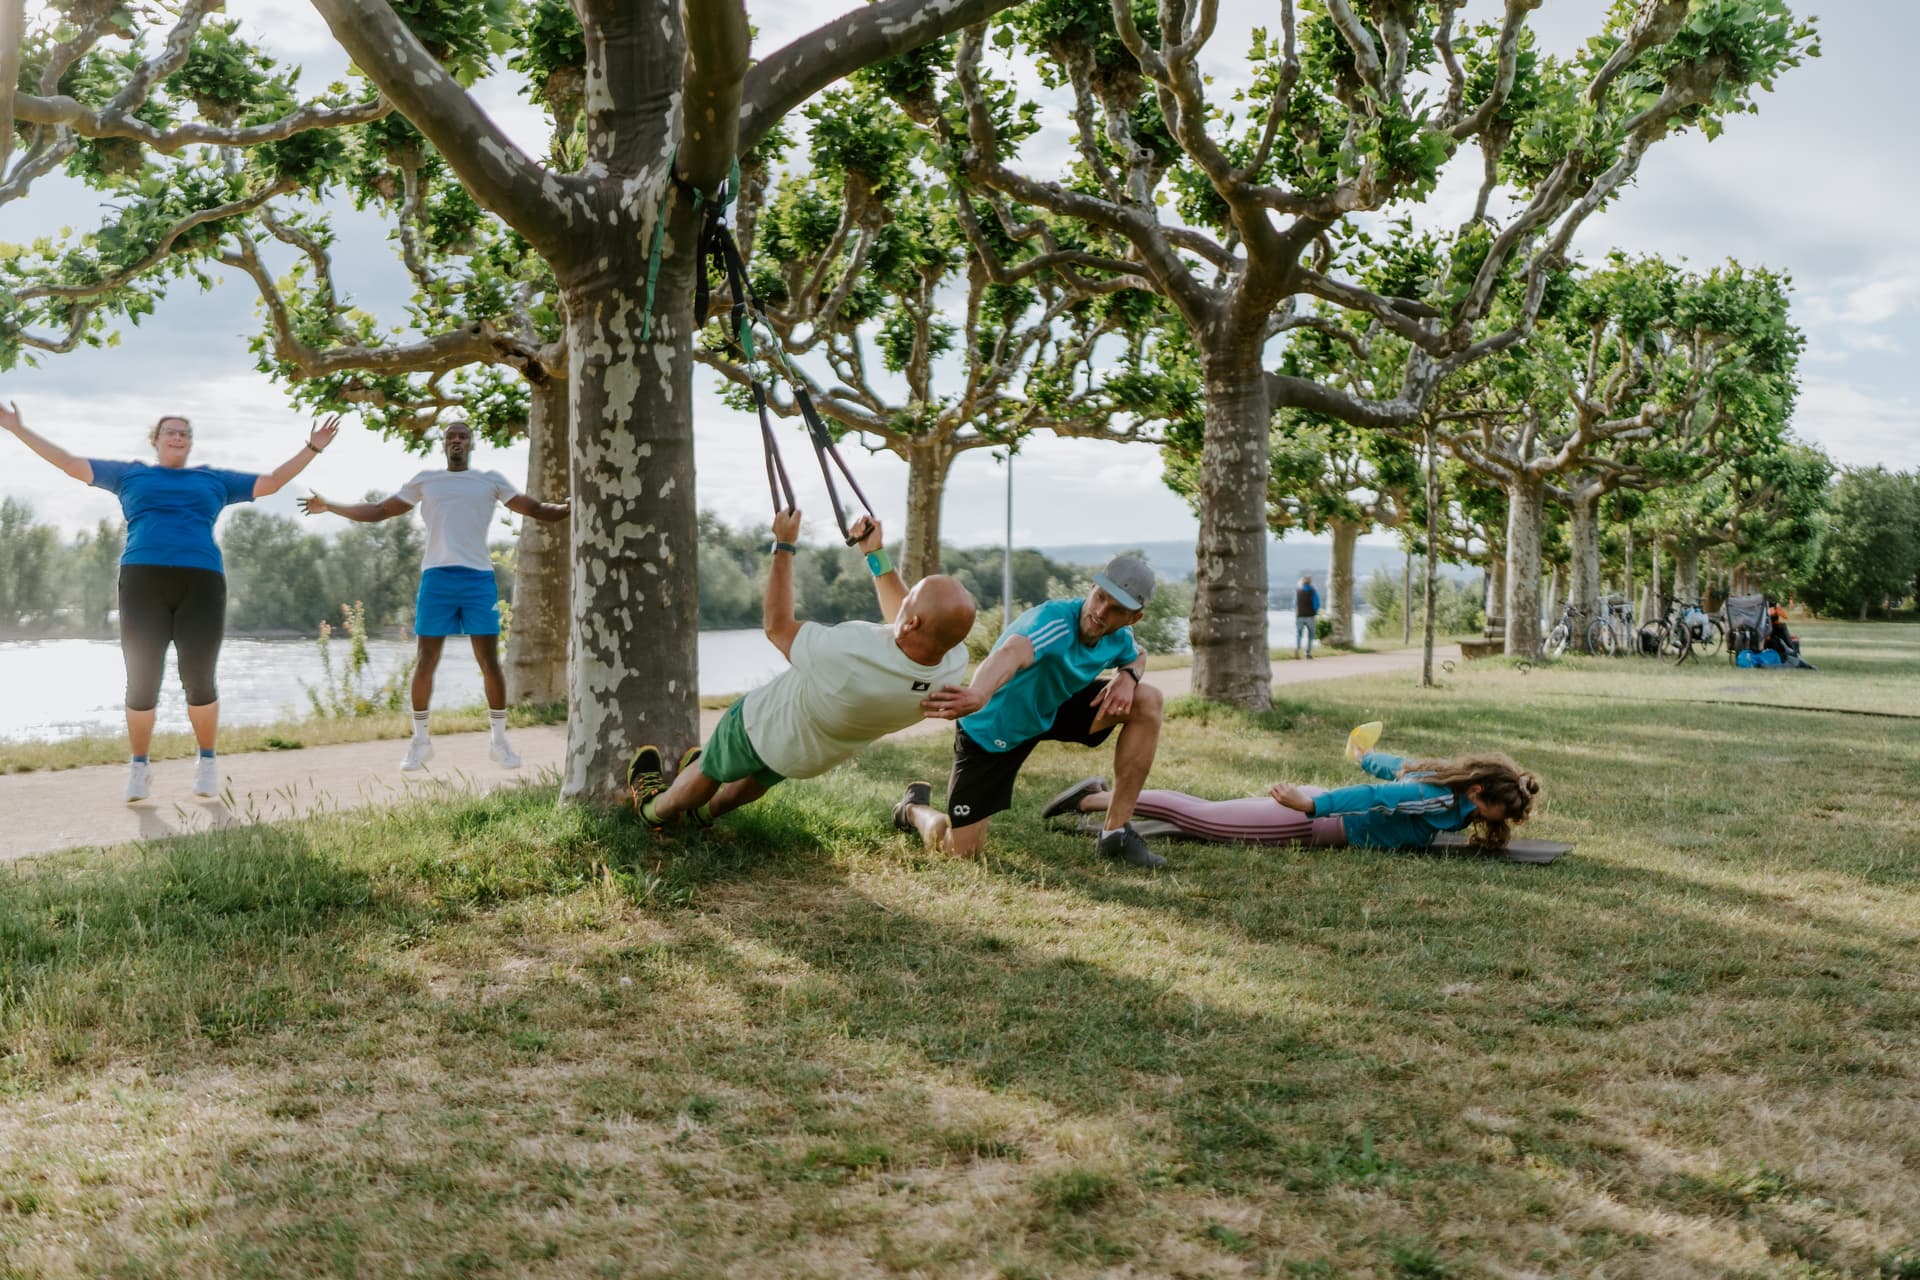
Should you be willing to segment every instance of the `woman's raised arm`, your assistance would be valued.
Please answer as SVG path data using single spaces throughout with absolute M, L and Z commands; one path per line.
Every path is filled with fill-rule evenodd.
M 15 402 L 0 406 L 0 430 L 8 431 L 20 439 L 27 447 L 53 465 L 82 483 L 91 483 L 93 478 L 91 463 L 87 459 L 78 457 L 27 428 Z

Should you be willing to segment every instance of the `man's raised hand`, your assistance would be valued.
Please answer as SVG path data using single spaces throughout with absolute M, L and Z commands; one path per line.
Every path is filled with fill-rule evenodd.
M 795 507 L 774 514 L 772 525 L 773 536 L 777 542 L 797 544 L 803 514 Z
M 872 516 L 863 516 L 855 525 L 852 531 L 857 547 L 862 553 L 869 554 L 882 549 L 884 545 L 884 537 L 880 522 Z

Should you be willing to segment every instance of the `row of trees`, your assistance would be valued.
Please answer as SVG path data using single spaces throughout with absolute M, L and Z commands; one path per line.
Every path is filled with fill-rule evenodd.
M 0 203 L 61 168 L 108 192 L 114 212 L 102 229 L 0 262 L 0 362 L 102 340 L 115 320 L 152 311 L 165 288 L 222 266 L 253 279 L 263 302 L 262 362 L 314 403 L 348 403 L 409 434 L 449 407 L 533 440 L 536 459 L 573 482 L 571 546 L 522 547 L 523 589 L 565 584 L 574 618 L 568 796 L 610 795 L 622 745 L 645 737 L 677 749 L 694 738 L 695 510 L 691 380 L 697 359 L 746 378 L 692 323 L 700 226 L 735 165 L 749 265 L 802 381 L 839 429 L 861 431 L 909 459 L 908 566 L 926 568 L 937 545 L 939 484 L 954 453 L 1043 430 L 1183 440 L 1201 528 L 1193 628 L 1196 691 L 1253 707 L 1266 704 L 1265 555 L 1275 412 L 1365 433 L 1442 434 L 1460 420 L 1440 394 L 1498 424 L 1520 415 L 1530 339 L 1573 273 L 1567 246 L 1584 221 L 1627 189 L 1648 150 L 1676 132 L 1715 132 L 1815 45 L 1781 0 L 1658 0 L 1612 7 L 1601 30 L 1571 58 L 1539 53 L 1526 24 L 1535 0 L 1508 0 L 1494 22 L 1464 23 L 1461 0 L 1280 0 L 1276 26 L 1223 54 L 1215 0 L 881 0 L 755 59 L 743 4 L 532 0 L 477 7 L 461 0 L 313 0 L 364 79 L 308 96 L 208 0 L 158 10 L 114 1 L 49 5 L 28 22 L 21 0 L 0 0 L 17 65 L 0 68 L 0 105 L 15 124 L 0 146 Z M 414 300 L 400 326 L 366 316 L 335 286 L 325 209 L 346 199 L 388 217 Z M 501 48 L 552 126 L 544 155 L 525 153 L 479 109 L 470 87 L 499 67 Z M 1645 372 L 1685 418 L 1687 356 L 1658 358 L 1628 332 L 1597 341 L 1610 368 Z M 1412 218 L 1452 164 L 1481 175 L 1473 216 L 1449 230 Z M 1481 448 L 1478 459 L 1499 467 L 1522 534 L 1538 527 L 1541 485 Z M 1571 375 L 1559 414 L 1566 444 L 1600 438 L 1587 386 Z M 805 165 L 790 157 L 787 114 L 842 80 L 811 112 Z M 1538 590 L 1522 537 L 1507 590 Z M 1029 147 L 1059 101 L 1063 143 Z M 1409 219 L 1388 237 L 1375 214 Z

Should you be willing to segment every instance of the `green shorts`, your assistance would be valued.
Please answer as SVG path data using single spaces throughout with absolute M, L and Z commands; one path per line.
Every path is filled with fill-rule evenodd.
M 743 713 L 744 697 L 731 705 L 707 742 L 698 762 L 701 773 L 715 782 L 724 783 L 751 778 L 770 789 L 785 780 L 784 776 L 766 766 L 753 747 L 745 730 Z

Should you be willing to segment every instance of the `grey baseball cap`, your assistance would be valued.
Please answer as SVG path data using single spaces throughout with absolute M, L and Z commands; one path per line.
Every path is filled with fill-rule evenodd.
M 1094 576 L 1093 582 L 1127 610 L 1141 610 L 1151 598 L 1156 586 L 1156 578 L 1150 566 L 1140 558 L 1129 555 L 1121 555 L 1113 558 L 1103 570 Z

